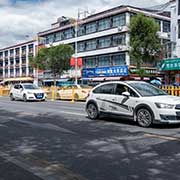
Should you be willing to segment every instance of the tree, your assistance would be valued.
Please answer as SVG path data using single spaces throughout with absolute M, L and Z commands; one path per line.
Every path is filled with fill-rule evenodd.
M 70 59 L 72 55 L 74 52 L 72 46 L 64 44 L 61 44 L 61 45 L 49 47 L 50 48 L 44 48 L 40 49 L 35 57 L 30 59 L 30 63 L 33 67 L 44 70 L 51 70 L 54 78 L 54 80 L 57 78 L 58 75 L 62 75 L 62 73 L 70 68 Z M 57 83 L 54 81 L 54 85 Z
M 142 64 L 148 62 L 154 63 L 158 58 L 159 57 L 158 54 L 159 53 L 161 49 L 161 45 L 160 40 L 157 33 L 159 29 L 159 25 L 155 22 L 155 20 L 149 17 L 147 17 L 142 14 L 138 14 L 134 16 L 133 16 L 130 22 L 129 28 L 130 30 L 130 56 L 132 60 L 136 63 L 137 73 L 138 71 L 141 75 L 142 78 L 143 74 L 141 73 L 146 72 L 141 69 Z

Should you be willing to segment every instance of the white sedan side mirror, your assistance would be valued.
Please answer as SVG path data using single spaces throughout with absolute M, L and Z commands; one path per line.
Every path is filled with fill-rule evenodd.
M 130 96 L 130 93 L 126 91 L 127 92 L 123 92 L 122 95 L 128 97 Z

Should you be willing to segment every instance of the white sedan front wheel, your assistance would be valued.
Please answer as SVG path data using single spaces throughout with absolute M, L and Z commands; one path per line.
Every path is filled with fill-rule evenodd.
M 15 100 L 14 96 L 11 92 L 10 96 L 10 100 L 13 101 Z
M 27 97 L 25 93 L 23 96 L 23 101 L 26 102 L 27 102 Z
M 92 119 L 97 119 L 99 116 L 98 108 L 97 107 L 94 103 L 90 103 L 90 105 L 89 103 L 86 110 L 89 118 Z
M 136 116 L 137 122 L 139 126 L 144 127 L 150 127 L 152 125 L 153 121 L 152 113 L 147 109 L 146 108 L 142 108 L 138 110 Z

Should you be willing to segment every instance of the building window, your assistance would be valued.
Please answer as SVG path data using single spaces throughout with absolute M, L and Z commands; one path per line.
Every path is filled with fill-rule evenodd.
M 180 39 L 180 20 L 178 20 L 178 39 Z
M 109 17 L 108 19 L 104 19 L 99 21 L 98 24 L 98 31 L 102 31 L 110 28 L 111 26 L 111 21 Z
M 8 60 L 5 61 L 5 66 L 8 66 Z
M 86 58 L 84 61 L 84 66 L 87 68 L 92 68 L 96 67 L 96 57 L 88 57 L 90 58 Z
M 15 55 L 18 56 L 19 56 L 19 53 L 20 51 L 18 47 L 16 50 L 15 48 Z
M 46 38 L 46 44 L 49 44 L 54 42 L 55 41 L 55 37 L 53 33 L 52 35 L 48 35 Z
M 170 32 L 170 22 L 166 21 L 163 21 L 163 32 Z
M 155 19 L 155 21 L 158 25 L 159 27 L 159 31 L 161 31 L 161 20 L 157 19 Z
M 126 64 L 125 61 L 125 54 L 124 53 L 122 54 L 116 54 L 112 56 L 113 67 L 114 66 L 121 66 Z
M 22 57 L 22 64 L 26 64 L 26 57 Z
M 3 52 L 1 52 L 0 55 L 0 59 L 3 59 Z
M 99 56 L 98 61 L 98 66 L 101 67 L 107 67 L 111 65 L 110 62 L 110 56 L 109 55 L 105 55 L 103 56 Z
M 97 44 L 96 40 L 89 40 L 91 41 L 87 41 L 86 44 L 86 48 L 87 52 L 89 50 L 95 50 L 97 46 Z
M 33 68 L 31 67 L 29 67 L 29 74 L 32 75 L 33 73 Z
M 5 58 L 8 58 L 8 51 L 5 51 Z
M 97 26 L 96 22 L 88 24 L 86 26 L 86 34 L 95 33 L 97 30 Z
M 26 67 L 22 67 L 22 74 L 25 75 L 26 73 Z
M 14 64 L 14 60 L 10 60 L 10 65 L 13 65 Z
M 86 35 L 85 34 L 85 26 L 81 25 L 78 27 L 78 36 Z
M 1 68 L 0 70 L 0 75 L 1 79 L 3 75 L 3 70 Z
M 74 37 L 74 33 L 72 29 L 67 29 L 69 30 L 64 31 L 64 39 L 68 39 Z
M 113 27 L 124 26 L 126 23 L 126 18 L 125 14 L 120 14 L 122 15 L 114 16 L 113 19 Z
M 18 65 L 20 62 L 19 58 L 16 58 L 16 64 Z
M 22 49 L 22 55 L 26 55 L 26 46 L 23 46 Z
M 116 34 L 118 35 L 113 35 L 112 40 L 112 45 L 114 46 L 123 45 L 127 44 L 125 43 L 126 39 L 126 35 L 124 34 Z
M 109 37 L 105 37 L 107 38 L 102 38 L 98 40 L 98 48 L 106 48 L 111 46 L 111 38 Z
M 10 69 L 10 76 L 13 76 L 14 74 L 14 69 Z
M 178 15 L 180 15 L 180 0 L 178 0 Z
M 62 40 L 61 35 L 61 33 L 59 32 L 55 34 L 55 39 L 56 43 L 57 41 L 61 41 Z
M 14 53 L 14 52 L 13 48 L 11 51 L 10 49 L 10 57 L 13 57 Z
M 83 52 L 85 49 L 85 43 L 84 42 L 80 42 L 79 44 L 78 42 L 78 52 Z
M 20 74 L 20 69 L 18 68 L 16 68 L 16 76 L 19 76 Z

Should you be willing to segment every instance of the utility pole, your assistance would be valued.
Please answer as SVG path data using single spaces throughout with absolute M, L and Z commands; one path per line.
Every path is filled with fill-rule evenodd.
M 78 83 L 78 40 L 77 42 L 78 35 L 79 23 L 82 13 L 85 19 L 86 16 L 87 18 L 87 14 L 91 14 L 87 11 L 89 10 L 83 11 L 79 9 L 78 10 L 78 15 L 76 19 L 75 20 L 75 85 L 79 84 Z
M 78 25 L 80 13 L 79 8 L 78 10 L 78 16 L 75 21 L 75 85 L 79 84 L 78 83 L 78 74 L 77 76 L 78 70 L 78 53 L 77 55 L 78 51 L 78 40 L 77 42 L 78 34 Z

